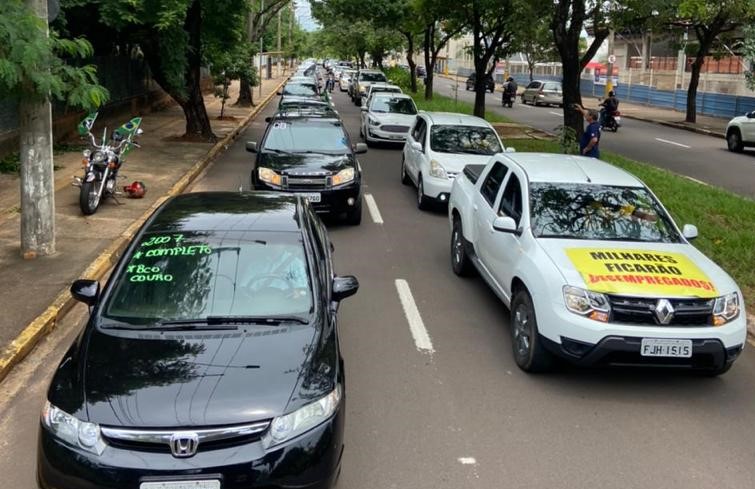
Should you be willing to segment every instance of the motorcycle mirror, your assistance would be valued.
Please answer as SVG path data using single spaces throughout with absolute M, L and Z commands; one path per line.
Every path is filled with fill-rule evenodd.
M 138 130 L 137 128 L 136 135 L 139 136 L 137 135 L 142 135 L 144 131 L 140 128 Z

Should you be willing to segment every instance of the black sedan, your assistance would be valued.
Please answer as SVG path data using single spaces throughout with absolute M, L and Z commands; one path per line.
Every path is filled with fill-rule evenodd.
M 465 87 L 467 91 L 471 90 L 475 90 L 476 80 L 476 73 L 472 72 L 469 76 L 466 81 Z M 495 83 L 491 75 L 486 75 L 484 82 L 485 82 L 485 90 L 493 93 L 495 89 Z
M 338 302 L 358 291 L 356 278 L 334 276 L 327 232 L 307 201 L 287 194 L 198 193 L 178 196 L 160 207 L 136 236 L 102 290 L 96 281 L 80 280 L 72 284 L 72 294 L 91 307 L 90 320 L 62 360 L 52 380 L 41 419 L 38 452 L 38 484 L 44 489 L 92 489 L 96 488 L 155 489 L 328 488 L 334 485 L 340 470 L 345 409 L 344 373 L 336 326 Z

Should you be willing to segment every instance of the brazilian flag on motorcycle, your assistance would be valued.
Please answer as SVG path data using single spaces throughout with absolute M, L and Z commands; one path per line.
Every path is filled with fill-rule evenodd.
M 139 128 L 142 121 L 142 117 L 135 117 L 121 126 L 114 131 L 117 133 L 124 139 L 132 140 L 134 136 Z M 127 143 L 121 152 L 121 156 L 123 156 L 131 150 L 133 146 Z
M 88 134 L 91 130 L 98 115 L 98 112 L 94 112 L 89 114 L 79 123 L 78 127 L 78 131 L 79 135 L 84 136 Z

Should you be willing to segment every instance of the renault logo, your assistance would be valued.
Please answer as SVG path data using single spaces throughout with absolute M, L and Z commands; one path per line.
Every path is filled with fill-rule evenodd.
M 170 441 L 169 441 L 171 452 L 174 457 L 181 458 L 190 457 L 196 454 L 199 442 L 198 435 L 193 432 L 179 432 L 171 435 Z
M 666 299 L 660 299 L 657 303 L 654 312 L 659 324 L 665 325 L 669 324 L 672 320 L 674 316 L 674 309 L 671 303 Z

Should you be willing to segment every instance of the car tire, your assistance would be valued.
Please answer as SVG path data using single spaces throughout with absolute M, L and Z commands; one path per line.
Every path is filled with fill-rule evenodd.
M 743 151 L 743 144 L 740 131 L 736 128 L 730 131 L 727 135 L 727 146 L 729 151 L 738 153 Z
M 401 184 L 409 186 L 412 182 L 407 172 L 406 171 L 405 158 L 406 157 L 402 156 L 401 167 Z
M 347 225 L 355 226 L 361 224 L 362 216 L 362 202 L 361 197 L 356 207 L 352 210 L 347 212 L 345 221 Z
M 455 216 L 453 223 L 451 241 L 451 259 L 453 272 L 458 276 L 463 277 L 467 277 L 471 275 L 473 271 L 473 266 L 469 258 L 466 253 L 461 220 L 461 219 Z
M 428 210 L 430 206 L 430 200 L 424 193 L 424 186 L 422 176 L 420 173 L 417 180 L 417 205 L 418 209 L 423 210 Z
M 552 354 L 544 348 L 542 340 L 538 330 L 534 307 L 531 296 L 526 289 L 521 288 L 515 292 L 510 311 L 511 317 L 510 321 L 513 355 L 518 367 L 524 371 L 530 373 L 544 372 L 552 369 L 553 359 Z

